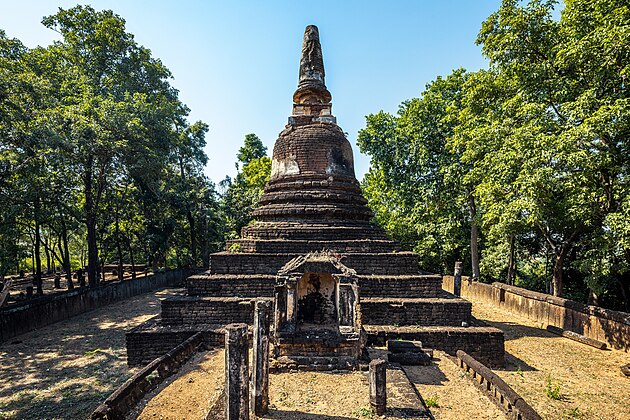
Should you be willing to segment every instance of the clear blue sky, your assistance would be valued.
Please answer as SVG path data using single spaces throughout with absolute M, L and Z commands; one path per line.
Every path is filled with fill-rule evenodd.
M 216 182 L 235 173 L 235 156 L 247 133 L 256 133 L 268 147 L 270 156 L 276 136 L 283 128 L 291 111 L 291 98 L 297 84 L 299 58 L 305 25 L 314 24 L 319 27 L 326 71 L 326 83 L 333 96 L 333 112 L 354 147 L 357 177 L 361 179 L 369 166 L 369 158 L 359 154 L 356 144 L 357 132 L 364 126 L 365 115 L 382 110 L 395 113 L 402 101 L 419 95 L 426 83 L 459 67 L 474 70 L 488 66 L 474 42 L 483 20 L 499 7 L 500 0 L 386 1 L 227 1 L 96 0 L 82 3 L 91 5 L 96 9 L 111 9 L 126 20 L 128 30 L 173 72 L 173 85 L 180 90 L 180 98 L 191 108 L 190 121 L 202 120 L 210 125 L 206 151 L 209 157 L 206 173 Z M 68 8 L 77 5 L 77 1 L 55 0 L 1 0 L 0 28 L 30 47 L 50 44 L 58 35 L 40 24 L 42 16 L 55 13 L 58 7 Z

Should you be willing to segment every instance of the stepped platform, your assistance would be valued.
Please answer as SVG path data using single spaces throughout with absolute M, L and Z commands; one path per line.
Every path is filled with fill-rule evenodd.
M 371 222 L 373 216 L 355 176 L 352 147 L 332 113 L 331 95 L 325 86 L 323 63 L 317 27 L 308 26 L 305 34 L 298 87 L 293 96 L 293 112 L 273 148 L 271 175 L 258 206 L 252 213 L 253 221 L 242 229 L 240 238 L 226 243 L 226 251 L 211 254 L 208 271 L 186 279 L 187 295 L 163 300 L 162 316 L 128 333 L 129 364 L 143 363 L 148 355 L 168 350 L 198 331 L 202 331 L 210 346 L 217 345 L 221 327 L 232 322 L 253 323 L 253 302 L 257 299 L 274 300 L 274 323 L 271 339 L 274 349 L 272 358 L 277 369 L 296 367 L 307 369 L 357 368 L 364 360 L 366 342 L 382 344 L 388 338 L 419 339 L 428 346 L 454 354 L 460 349 L 491 365 L 503 365 L 503 336 L 500 330 L 474 323 L 469 302 L 442 291 L 441 276 L 424 272 L 419 267 L 419 256 L 412 252 L 401 252 L 399 244 L 387 237 L 383 229 Z

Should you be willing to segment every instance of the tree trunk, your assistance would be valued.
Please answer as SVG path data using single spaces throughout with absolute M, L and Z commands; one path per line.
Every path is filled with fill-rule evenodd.
M 133 249 L 131 245 L 131 241 L 128 237 L 127 239 L 127 243 L 129 251 L 130 261 L 132 269 L 132 279 L 136 279 L 136 270 L 134 256 Z
M 118 258 L 117 276 L 119 281 L 123 281 L 123 258 L 121 241 L 120 236 L 119 222 L 118 205 L 117 207 L 115 224 L 116 236 L 116 243 Z
M 66 278 L 68 290 L 73 290 L 74 288 L 72 277 L 70 259 L 68 240 L 67 233 L 67 228 L 65 222 L 63 219 L 61 224 L 62 230 L 62 239 L 64 251 L 63 254 L 63 267 L 65 271 Z
M 44 243 L 44 249 L 46 257 L 46 270 L 47 274 L 48 274 L 52 273 L 53 269 L 52 265 L 51 256 L 49 249 L 48 242 L 49 239 L 47 235 L 45 240 Z
M 514 285 L 515 281 L 516 272 L 515 241 L 515 235 L 511 235 L 510 240 L 509 260 L 508 262 L 507 283 L 510 285 Z
M 589 305 L 596 306 L 601 306 L 599 296 L 597 295 L 593 289 L 589 288 L 588 291 L 588 300 L 587 304 Z
M 201 248 L 201 252 L 202 264 L 204 269 L 209 269 L 209 258 L 208 235 L 208 226 L 207 215 L 204 213 L 202 220 L 202 229 Z
M 190 268 L 195 268 L 197 263 L 197 241 L 195 225 L 195 220 L 190 209 L 187 212 L 187 218 L 189 223 L 190 231 L 191 254 L 192 256 L 192 267 Z
M 87 266 L 88 281 L 89 287 L 98 287 L 97 269 L 98 261 L 97 239 L 96 220 L 96 212 L 93 191 L 93 158 L 89 156 L 84 175 L 84 187 L 85 201 L 84 206 L 86 230 L 87 254 L 88 259 Z
M 571 247 L 571 243 L 566 243 L 561 246 L 560 251 L 556 255 L 553 270 L 552 279 L 552 283 L 553 295 L 559 297 L 563 297 L 563 276 L 564 262 L 567 255 Z
M 40 224 L 40 209 L 41 205 L 39 197 L 37 197 L 34 202 L 35 228 L 35 245 L 34 249 L 35 265 L 35 282 L 37 290 L 37 295 L 43 295 L 42 275 L 41 254 L 40 256 L 42 239 L 41 241 Z
M 468 198 L 469 208 L 469 212 L 471 220 L 471 254 L 472 276 L 473 280 L 478 280 L 480 275 L 479 260 L 479 251 L 478 247 L 479 233 L 477 224 L 476 219 L 476 206 L 474 198 L 471 193 Z

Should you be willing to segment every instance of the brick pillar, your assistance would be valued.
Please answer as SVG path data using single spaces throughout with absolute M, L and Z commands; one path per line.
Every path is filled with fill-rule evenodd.
M 268 390 L 269 368 L 269 338 L 271 307 L 271 301 L 258 300 L 255 305 L 253 335 L 253 356 L 252 360 L 253 368 L 251 385 L 251 400 L 250 398 L 251 411 L 257 416 L 261 416 L 267 413 L 269 401 Z
M 462 263 L 460 262 L 456 262 L 455 264 L 454 275 L 454 290 L 453 294 L 456 296 L 461 296 L 461 292 L 462 270 Z
M 370 403 L 372 407 L 377 415 L 383 415 L 385 412 L 387 403 L 386 386 L 386 362 L 381 359 L 371 360 L 369 364 L 369 376 L 370 398 Z
M 295 333 L 297 326 L 297 280 L 291 279 L 286 283 L 287 293 L 287 309 L 286 313 L 287 321 L 285 329 L 287 333 Z
M 344 326 L 355 327 L 355 312 L 356 298 L 355 287 L 351 284 L 338 283 L 338 299 L 337 303 L 338 313 L 338 321 L 340 326 Z
M 225 374 L 226 420 L 249 420 L 249 397 L 248 390 L 249 380 L 248 357 L 247 324 L 231 324 L 226 326 L 225 345 Z

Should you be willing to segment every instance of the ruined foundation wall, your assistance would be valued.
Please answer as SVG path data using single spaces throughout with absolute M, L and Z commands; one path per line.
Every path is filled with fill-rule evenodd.
M 16 336 L 36 329 L 124 299 L 164 287 L 179 285 L 192 273 L 187 270 L 179 269 L 155 274 L 140 278 L 111 283 L 94 289 L 85 288 L 48 295 L 0 309 L 0 342 L 4 341 Z
M 473 302 L 483 302 L 492 304 L 511 312 L 528 318 L 540 323 L 543 328 L 550 325 L 574 332 L 605 343 L 613 348 L 630 352 L 630 313 L 609 310 L 599 307 L 586 305 L 573 301 L 497 282 L 490 284 L 462 280 L 461 296 Z M 453 277 L 446 275 L 443 279 L 443 288 L 448 291 L 453 292 Z

